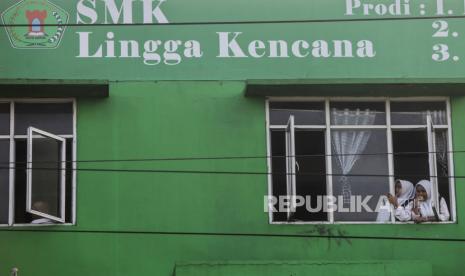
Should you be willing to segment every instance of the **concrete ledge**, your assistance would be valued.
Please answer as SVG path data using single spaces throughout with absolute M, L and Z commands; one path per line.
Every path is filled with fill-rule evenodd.
M 192 263 L 178 263 L 175 268 L 174 276 L 291 276 L 313 276 L 320 275 L 343 276 L 366 276 L 370 275 L 383 276 L 411 276 L 415 275 L 428 276 L 432 276 L 432 265 L 424 261 L 403 261 L 390 260 L 388 261 L 362 261 L 358 262 L 352 261 L 329 262 L 321 261 L 255 261 L 251 262 L 247 261 L 243 262 L 239 261 Z
M 0 97 L 15 98 L 33 97 L 34 98 L 52 98 L 75 97 L 86 97 L 105 98 L 109 96 L 109 86 L 106 84 L 0 84 Z
M 412 96 L 416 95 L 427 96 L 442 96 L 465 95 L 465 83 L 344 83 L 308 84 L 258 84 L 248 83 L 246 88 L 245 95 L 249 97 L 292 96 L 349 96 L 353 97 L 360 96 Z

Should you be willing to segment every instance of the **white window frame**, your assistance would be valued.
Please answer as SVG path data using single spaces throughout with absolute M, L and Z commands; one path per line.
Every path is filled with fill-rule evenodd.
M 76 206 L 77 198 L 76 193 L 77 173 L 76 175 L 77 163 L 77 105 L 76 98 L 45 98 L 41 99 L 31 98 L 7 98 L 3 99 L 0 99 L 0 103 L 10 103 L 10 131 L 9 135 L 0 135 L 0 138 L 9 139 L 10 143 L 9 162 L 10 162 L 9 177 L 9 217 L 8 224 L 0 224 L 0 228 L 11 227 L 37 227 L 57 225 L 66 226 L 76 225 Z M 15 135 L 14 129 L 15 115 L 15 103 L 71 103 L 73 107 L 73 127 L 72 125 L 73 134 L 57 134 L 63 138 L 72 139 L 72 163 L 71 170 L 72 168 L 71 199 L 72 200 L 71 207 L 71 222 L 59 224 L 52 223 L 44 224 L 18 223 L 14 223 L 15 211 L 15 170 L 14 166 L 15 160 L 15 139 L 21 138 L 26 139 L 28 135 Z
M 26 197 L 26 212 L 60 223 L 65 223 L 66 190 L 66 139 L 48 132 L 32 127 L 28 127 L 27 131 L 28 135 L 27 142 L 27 166 L 26 171 L 27 175 L 26 188 L 27 186 Z M 38 137 L 34 137 L 34 132 L 41 136 L 49 138 L 60 142 L 60 200 L 60 216 L 58 217 L 35 210 L 33 210 L 32 205 L 33 179 L 32 173 L 34 168 L 33 165 L 33 139 L 42 139 Z
M 429 151 L 428 156 L 430 176 L 438 176 L 437 170 L 436 151 L 436 144 L 435 133 L 433 124 L 431 116 L 427 114 L 427 127 L 428 145 Z M 430 177 L 430 181 L 432 185 L 431 195 L 434 200 L 432 202 L 433 206 L 439 211 L 438 184 L 438 177 Z
M 289 201 L 289 207 L 287 213 L 287 218 L 290 222 L 291 217 L 295 211 L 296 207 L 296 203 L 295 199 L 296 195 L 296 168 L 295 145 L 295 128 L 294 117 L 295 116 L 291 115 L 288 121 L 286 128 L 285 140 L 286 148 L 286 188 L 287 194 Z
M 268 156 L 267 160 L 268 170 L 268 195 L 273 196 L 272 186 L 271 155 L 271 129 L 285 129 L 286 125 L 271 125 L 270 120 L 270 102 L 324 102 L 325 114 L 326 121 L 324 125 L 317 125 L 305 126 L 299 125 L 294 127 L 305 129 L 319 129 L 326 130 L 326 146 L 327 196 L 333 196 L 332 187 L 331 129 L 344 128 L 351 128 L 351 126 L 338 126 L 330 125 L 330 115 L 329 108 L 330 102 L 385 102 L 386 121 L 386 125 L 358 126 L 353 128 L 374 129 L 386 129 L 388 155 L 389 179 L 390 194 L 394 194 L 394 170 L 392 140 L 392 130 L 427 129 L 429 125 L 391 125 L 390 106 L 390 102 L 416 102 L 420 101 L 425 102 L 431 101 L 432 102 L 442 101 L 446 103 L 447 125 L 431 125 L 432 132 L 437 129 L 447 129 L 448 143 L 447 147 L 448 153 L 449 181 L 451 221 L 442 222 L 427 222 L 427 224 L 452 224 L 457 223 L 455 187 L 452 134 L 451 121 L 450 98 L 438 96 L 436 97 L 269 97 L 265 100 L 267 152 Z M 385 225 L 402 224 L 410 224 L 414 222 L 404 222 L 396 221 L 392 214 L 390 223 L 371 221 L 334 221 L 334 212 L 328 212 L 328 221 L 273 221 L 273 217 L 272 206 L 268 206 L 268 216 L 270 224 L 381 224 Z M 436 162 L 433 167 L 436 168 Z

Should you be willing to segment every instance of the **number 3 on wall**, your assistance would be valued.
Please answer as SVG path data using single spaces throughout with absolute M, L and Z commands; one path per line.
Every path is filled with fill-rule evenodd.
M 433 47 L 433 52 L 432 59 L 439 62 L 448 60 L 450 56 L 449 52 L 448 51 L 449 49 L 447 45 L 445 44 L 435 44 Z

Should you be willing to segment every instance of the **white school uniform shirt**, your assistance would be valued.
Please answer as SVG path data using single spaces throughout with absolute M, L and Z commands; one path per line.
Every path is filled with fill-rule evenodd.
M 51 220 L 47 218 L 39 218 L 41 219 L 36 219 L 31 222 L 31 224 L 51 224 L 55 223 Z
M 397 180 L 400 182 L 401 186 L 401 193 L 399 197 L 398 198 L 398 207 L 395 209 L 394 214 L 398 221 L 407 221 L 411 220 L 411 211 L 412 207 L 408 208 L 408 203 L 405 207 L 401 205 L 403 205 L 409 200 L 413 198 L 415 191 L 414 185 L 409 181 L 403 180 Z
M 435 216 L 432 204 L 433 202 L 431 194 L 432 188 L 431 182 L 427 180 L 423 180 L 416 184 L 422 186 L 425 190 L 427 194 L 427 199 L 421 202 L 419 207 L 420 211 L 419 215 L 415 214 L 413 211 L 411 212 L 412 220 L 421 216 L 424 217 L 430 217 Z M 439 221 L 447 221 L 450 219 L 450 215 L 447 204 L 444 198 L 441 197 L 439 204 L 439 210 L 437 210 L 437 214 Z M 413 201 L 409 206 L 411 211 L 413 208 Z

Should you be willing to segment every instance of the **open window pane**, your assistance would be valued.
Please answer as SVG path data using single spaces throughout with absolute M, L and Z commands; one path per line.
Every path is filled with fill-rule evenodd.
M 330 105 L 331 124 L 334 125 L 386 125 L 385 102 L 331 102 Z
M 0 106 L 0 135 L 9 135 L 10 131 L 10 104 L 8 103 L 1 103 Z
M 308 210 L 306 206 L 298 206 L 295 212 L 291 218 L 292 221 L 328 221 L 327 213 L 322 208 L 323 202 L 318 203 L 318 196 L 326 196 L 326 177 L 325 148 L 325 132 L 318 130 L 310 130 L 296 129 L 295 133 L 296 173 L 296 195 L 309 200 L 310 208 L 316 211 Z M 286 145 L 285 141 L 286 131 L 283 129 L 273 129 L 271 132 L 271 148 L 272 160 L 271 164 L 272 174 L 272 193 L 275 198 L 287 196 L 287 175 L 283 174 L 286 170 Z M 287 212 L 273 212 L 273 221 L 281 222 L 288 221 Z
M 295 125 L 325 125 L 325 113 L 324 102 L 270 102 L 269 106 L 270 108 L 270 124 L 275 125 L 287 125 L 290 115 L 294 115 Z
M 387 145 L 386 130 L 364 130 L 344 129 L 344 130 L 331 130 L 332 150 L 333 181 L 333 194 L 337 199 L 338 209 L 334 214 L 335 221 L 376 221 L 378 214 L 375 210 L 381 198 L 389 192 L 389 187 Z M 361 202 L 365 202 L 368 209 L 360 204 Z M 368 175 L 381 175 L 379 176 L 366 176 Z
M 325 208 L 323 210 L 323 198 L 327 193 L 325 151 L 325 131 L 321 130 L 306 130 L 297 128 L 295 132 L 295 144 L 297 171 L 296 174 L 296 195 L 305 199 L 305 206 L 297 206 L 293 219 L 295 221 L 328 221 L 328 215 Z
M 7 224 L 9 215 L 9 171 L 8 167 L 10 166 L 9 161 L 9 145 L 10 141 L 8 140 L 0 140 L 0 168 L 1 166 L 0 173 L 0 224 Z
M 431 115 L 427 115 L 427 120 L 428 142 L 428 147 L 429 165 L 430 181 L 432 185 L 432 192 L 433 204 L 437 209 L 439 205 L 438 194 L 437 169 L 436 166 L 436 147 L 435 134 L 433 128 L 433 124 Z
M 28 127 L 32 126 L 52 133 L 61 134 L 73 134 L 73 108 L 72 103 L 15 103 L 15 135 L 26 135 Z
M 448 122 L 447 117 L 446 106 L 446 102 L 402 102 L 392 101 L 390 105 L 391 107 L 391 123 L 394 125 L 427 125 L 427 115 L 431 116 L 433 124 L 436 125 L 446 125 Z
M 286 183 L 287 191 L 287 195 L 290 200 L 290 207 L 288 211 L 287 216 L 288 220 L 290 220 L 292 215 L 295 210 L 295 205 L 296 185 L 296 168 L 295 145 L 295 135 L 294 116 L 290 115 L 286 130 L 286 171 L 287 179 Z
M 41 130 L 30 127 L 28 129 L 28 139 L 27 154 L 28 158 L 27 169 L 27 212 L 37 216 L 37 221 L 40 219 L 47 219 L 58 222 L 65 222 L 65 186 L 66 150 L 65 139 Z
M 438 179 L 437 177 L 438 193 L 438 198 L 444 198 L 448 206 L 451 206 L 450 197 L 450 186 L 449 169 L 448 154 L 449 156 L 448 149 L 448 139 L 447 130 L 435 130 L 436 154 L 436 161 L 437 171 Z
M 272 183 L 272 195 L 276 198 L 287 194 L 287 189 L 286 185 L 287 177 L 283 172 L 287 171 L 286 170 L 286 152 L 285 133 L 285 129 L 274 129 L 270 130 L 271 136 L 271 154 L 272 156 L 271 161 Z M 277 211 L 272 213 L 273 218 L 271 220 L 279 222 L 287 221 L 287 212 L 281 212 Z
M 394 160 L 394 170 L 395 178 L 409 181 L 413 183 L 414 185 L 420 181 L 429 178 L 429 168 L 428 145 L 427 134 L 425 129 L 421 129 L 419 130 L 401 130 L 392 132 Z

